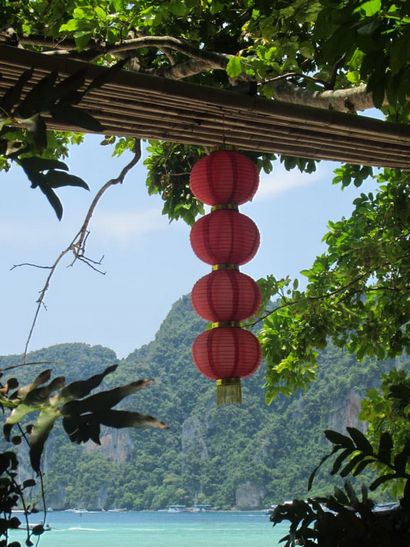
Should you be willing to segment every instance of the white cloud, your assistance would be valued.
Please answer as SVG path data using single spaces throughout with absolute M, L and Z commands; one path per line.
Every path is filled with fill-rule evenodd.
M 331 168 L 328 166 L 317 166 L 317 171 L 311 174 L 301 173 L 296 168 L 291 171 L 287 171 L 281 166 L 275 167 L 273 172 L 269 174 L 262 174 L 259 187 L 254 200 L 270 198 L 274 199 L 283 194 L 305 186 L 310 186 L 323 181 L 329 181 L 331 177 Z
M 169 225 L 167 218 L 162 215 L 159 208 L 140 211 L 117 211 L 113 212 L 108 211 L 100 212 L 92 222 L 92 231 L 97 235 L 102 237 L 106 240 L 111 240 L 124 246 L 133 241 L 133 242 L 151 233 L 166 229 Z

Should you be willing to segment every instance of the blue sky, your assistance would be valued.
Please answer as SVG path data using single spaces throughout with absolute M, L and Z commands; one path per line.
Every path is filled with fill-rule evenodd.
M 83 342 L 111 347 L 120 358 L 151 340 L 174 302 L 184 294 L 189 293 L 196 280 L 209 271 L 209 267 L 194 256 L 189 243 L 189 228 L 181 222 L 169 222 L 161 213 L 161 200 L 155 196 L 147 196 L 144 169 L 142 162 L 129 174 L 123 186 L 113 187 L 106 193 L 95 214 L 88 243 L 88 256 L 98 260 L 104 255 L 102 267 L 107 273 L 104 277 L 79 262 L 71 269 L 69 257 L 55 275 L 46 298 L 47 310 L 42 310 L 30 346 L 32 350 L 63 342 Z M 38 292 L 43 286 L 47 271 L 27 267 L 10 270 L 13 264 L 28 262 L 49 266 L 78 231 L 93 195 L 104 182 L 117 175 L 129 157 L 112 158 L 110 148 L 98 146 L 102 137 L 89 136 L 83 145 L 73 148 L 68 161 L 70 172 L 84 178 L 91 188 L 91 193 L 78 189 L 60 189 L 59 193 L 64 205 L 64 219 L 59 223 L 41 191 L 31 190 L 23 172 L 16 168 L 6 174 L 0 173 L 0 274 L 2 313 L 0 344 L 0 354 L 22 353 L 35 309 Z M 321 241 L 328 220 L 336 220 L 351 213 L 353 199 L 367 187 L 342 189 L 331 184 L 332 170 L 337 165 L 322 161 L 316 173 L 309 175 L 284 171 L 278 163 L 271 175 L 262 175 L 259 189 L 253 201 L 241 207 L 241 211 L 255 220 L 261 232 L 261 247 L 254 260 L 243 267 L 243 271 L 256 278 L 269 274 L 297 276 L 299 271 L 309 266 L 316 255 L 325 249 Z

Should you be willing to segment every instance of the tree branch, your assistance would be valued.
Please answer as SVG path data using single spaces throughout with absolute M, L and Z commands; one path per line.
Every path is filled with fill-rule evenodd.
M 76 52 L 76 43 L 72 40 L 68 39 L 57 42 L 52 39 L 41 36 L 34 36 L 24 37 L 19 37 L 19 44 L 22 46 L 39 46 L 51 49 L 46 54 L 54 54 L 65 55 L 89 61 L 94 60 L 103 55 L 109 54 L 114 55 L 121 53 L 126 53 L 143 48 L 154 48 L 161 49 L 168 56 L 170 51 L 175 51 L 183 54 L 191 58 L 212 63 L 224 68 L 228 62 L 229 56 L 224 54 L 208 51 L 197 47 L 188 41 L 170 36 L 140 36 L 133 38 L 123 40 L 113 44 L 103 44 L 95 43 L 90 47 L 81 52 Z
M 37 305 L 25 345 L 24 351 L 22 357 L 22 363 L 25 365 L 29 346 L 38 318 L 41 309 L 44 304 L 45 297 L 50 285 L 51 280 L 55 272 L 61 261 L 67 254 L 72 253 L 74 257 L 70 265 L 72 267 L 77 260 L 84 262 L 94 270 L 103 273 L 92 265 L 97 264 L 101 262 L 94 261 L 86 257 L 85 253 L 87 240 L 89 235 L 89 225 L 96 207 L 104 194 L 110 187 L 118 184 L 122 184 L 127 174 L 138 162 L 141 156 L 141 145 L 139 140 L 136 140 L 135 145 L 133 159 L 123 168 L 118 177 L 111 179 L 102 186 L 94 198 L 88 210 L 82 225 L 80 229 L 72 240 L 64 250 L 62 250 L 52 265 L 48 267 L 49 271 L 44 284 L 42 288 L 39 292 L 39 297 L 36 302 Z M 25 265 L 36 266 L 32 264 Z
M 280 101 L 307 106 L 350 113 L 374 108 L 374 104 L 372 94 L 367 92 L 365 83 L 356 87 L 336 90 L 314 91 L 314 92 L 282 80 L 273 84 L 273 90 L 274 98 Z
M 369 271 L 356 277 L 345 285 L 327 293 L 321 295 L 313 296 L 307 296 L 304 300 L 308 302 L 311 302 L 319 300 L 323 300 L 344 292 L 348 290 L 352 286 L 363 279 L 369 276 Z M 247 325 L 248 329 L 256 325 L 274 313 L 282 309 L 287 307 L 291 307 L 301 303 L 302 299 L 298 300 L 291 300 L 275 308 L 269 312 L 259 318 L 253 322 Z
M 53 39 L 41 36 L 18 37 L 18 44 L 22 46 L 35 46 L 50 49 L 42 53 L 50 55 L 59 55 L 68 56 L 86 61 L 93 61 L 106 54 L 117 55 L 127 53 L 132 59 L 132 52 L 142 48 L 156 48 L 163 51 L 168 58 L 171 51 L 180 53 L 190 58 L 186 61 L 166 68 L 153 69 L 150 73 L 155 75 L 177 80 L 212 70 L 225 70 L 230 55 L 202 49 L 187 41 L 171 36 L 138 36 L 123 40 L 114 44 L 99 43 L 93 42 L 89 48 L 81 52 L 76 52 L 76 45 L 74 40 L 68 39 L 57 41 Z M 374 107 L 372 94 L 366 91 L 366 84 L 350 88 L 334 90 L 327 89 L 323 91 L 311 91 L 285 80 L 289 76 L 312 79 L 309 75 L 291 73 L 275 78 L 270 81 L 275 99 L 284 102 L 351 113 L 366 110 Z M 10 41 L 10 28 L 1 33 L 7 36 Z M 319 81 L 326 87 L 330 87 L 329 82 Z M 339 66 L 339 61 L 335 66 L 336 71 Z

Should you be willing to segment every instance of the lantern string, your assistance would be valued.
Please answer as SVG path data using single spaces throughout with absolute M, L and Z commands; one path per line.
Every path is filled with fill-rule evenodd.
M 212 266 L 212 271 L 225 270 L 234 270 L 239 271 L 239 266 L 236 264 L 216 264 Z
M 235 327 L 240 328 L 241 326 L 241 322 L 237 321 L 222 321 L 218 322 L 212 322 L 211 327 L 211 328 L 228 327 Z
M 211 208 L 211 212 L 217 211 L 220 210 L 230 210 L 239 211 L 239 208 L 237 204 L 232 204 L 218 204 L 212 207 Z

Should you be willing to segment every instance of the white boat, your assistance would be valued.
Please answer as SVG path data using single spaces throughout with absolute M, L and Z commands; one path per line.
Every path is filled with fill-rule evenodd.
M 185 505 L 181 505 L 176 504 L 168 506 L 168 512 L 172 513 L 176 513 L 183 512 L 186 510 L 186 506 Z

